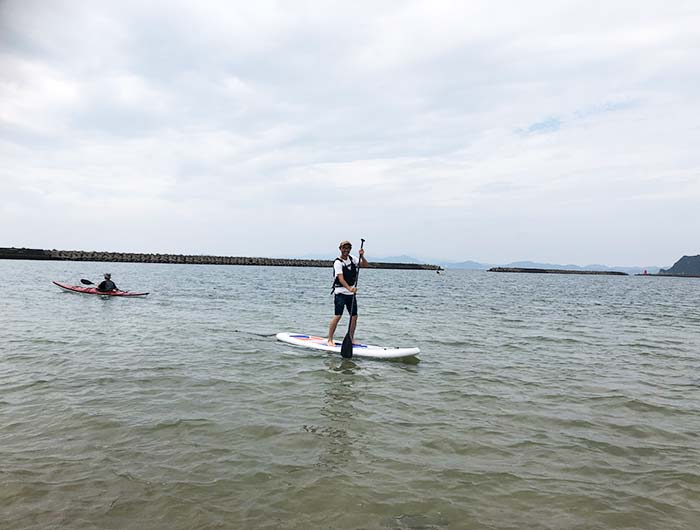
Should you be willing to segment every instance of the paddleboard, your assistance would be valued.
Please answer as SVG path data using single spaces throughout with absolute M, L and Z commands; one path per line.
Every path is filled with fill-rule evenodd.
M 74 286 L 53 281 L 52 283 L 65 290 L 78 293 L 95 295 L 121 297 L 138 297 L 147 295 L 150 293 L 138 293 L 116 290 L 118 291 L 105 292 L 99 291 L 94 287 Z
M 386 347 L 363 344 L 355 344 L 353 347 L 353 357 L 359 357 L 381 359 L 397 359 L 415 356 L 420 353 L 420 349 L 416 347 L 409 348 L 391 347 Z M 323 351 L 340 354 L 342 342 L 336 342 L 336 346 L 329 346 L 327 343 L 327 338 L 298 333 L 278 333 L 275 337 L 279 340 L 297 346 Z

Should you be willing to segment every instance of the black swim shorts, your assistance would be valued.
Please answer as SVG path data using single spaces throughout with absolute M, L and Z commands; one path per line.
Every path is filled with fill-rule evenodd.
M 358 311 L 356 298 L 352 295 L 339 294 L 335 294 L 334 298 L 335 312 L 336 316 L 344 314 L 343 313 L 344 308 L 347 308 L 349 314 L 352 306 L 352 311 L 351 316 L 358 316 Z M 353 305 L 353 299 L 355 299 L 355 303 Z

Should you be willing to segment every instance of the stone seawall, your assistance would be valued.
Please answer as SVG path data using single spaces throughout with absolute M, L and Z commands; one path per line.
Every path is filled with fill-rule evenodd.
M 53 259 L 48 253 L 48 251 L 40 249 L 14 248 L 8 248 L 0 247 L 0 259 L 12 259 L 35 260 L 49 260 Z
M 611 275 L 628 276 L 628 273 L 617 271 L 599 271 L 577 270 L 550 269 L 530 268 L 495 267 L 494 267 L 488 270 L 488 272 L 500 272 L 523 273 L 535 273 L 558 274 L 569 274 L 592 275 Z
M 51 250 L 16 248 L 0 248 L 0 259 L 15 259 L 71 261 L 110 262 L 165 263 L 176 264 L 250 265 L 267 266 L 318 267 L 331 267 L 333 262 L 329 260 L 293 259 L 250 257 L 222 256 L 138 253 L 102 252 L 91 251 Z M 370 262 L 370 268 L 417 270 L 440 270 L 439 266 L 426 264 Z
M 636 274 L 636 276 L 649 277 L 659 277 L 680 278 L 700 278 L 700 275 L 684 274 L 672 274 L 666 273 L 652 274 L 646 273 L 648 274 Z

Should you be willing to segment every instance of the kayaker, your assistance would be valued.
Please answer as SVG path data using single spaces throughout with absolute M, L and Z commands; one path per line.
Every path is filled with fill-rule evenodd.
M 109 292 L 118 290 L 114 282 L 111 281 L 111 273 L 104 273 L 104 280 L 96 287 L 97 291 L 104 292 Z
M 330 321 L 327 343 L 331 346 L 335 345 L 333 337 L 337 326 L 342 316 L 345 307 L 350 314 L 351 320 L 349 332 L 353 338 L 357 321 L 357 302 L 354 295 L 358 290 L 355 286 L 358 267 L 367 267 L 368 263 L 364 256 L 364 249 L 359 249 L 359 259 L 349 255 L 353 245 L 346 240 L 340 243 L 339 247 L 341 254 L 334 262 L 334 282 L 333 286 L 334 300 L 334 315 Z

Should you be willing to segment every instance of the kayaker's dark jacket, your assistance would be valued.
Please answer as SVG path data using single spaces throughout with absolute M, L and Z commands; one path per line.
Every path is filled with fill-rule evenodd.
M 345 281 L 349 286 L 354 286 L 357 276 L 357 266 L 354 261 L 350 257 L 350 264 L 346 265 L 340 258 L 336 258 L 335 261 L 341 261 L 342 267 L 342 274 Z M 343 286 L 337 276 L 335 276 L 333 286 L 333 290 L 338 287 L 343 287 Z
M 104 280 L 98 285 L 96 289 L 99 291 L 104 292 L 108 292 L 112 291 L 117 290 L 117 286 L 110 280 Z

